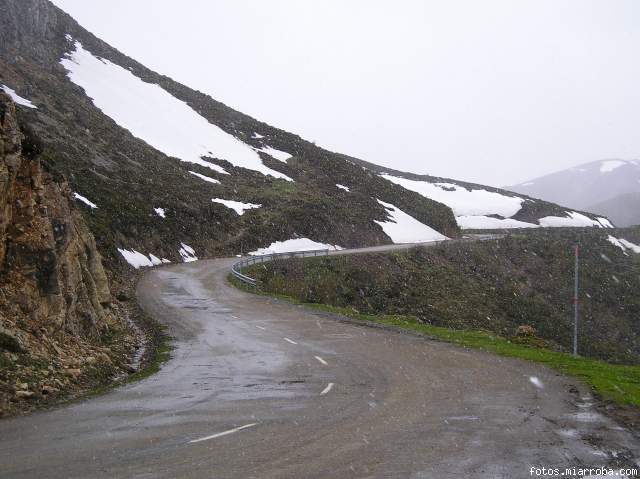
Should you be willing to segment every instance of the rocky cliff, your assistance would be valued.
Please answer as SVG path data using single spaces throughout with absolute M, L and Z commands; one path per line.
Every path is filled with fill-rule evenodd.
M 8 96 L 0 92 L 0 412 L 24 407 L 24 401 L 32 404 L 57 395 L 62 390 L 79 387 L 97 377 L 104 377 L 116 373 L 118 368 L 113 361 L 118 349 L 127 349 L 125 342 L 113 348 L 114 337 L 126 337 L 119 309 L 113 304 L 107 278 L 93 236 L 73 204 L 72 193 L 66 180 L 48 165 L 37 138 L 20 127 L 14 104 Z

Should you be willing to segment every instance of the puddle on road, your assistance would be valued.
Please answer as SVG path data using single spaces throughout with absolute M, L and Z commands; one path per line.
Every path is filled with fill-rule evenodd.
M 567 416 L 579 422 L 588 422 L 586 423 L 600 422 L 603 420 L 603 416 L 601 414 L 594 412 L 580 412 L 576 413 L 572 413 Z

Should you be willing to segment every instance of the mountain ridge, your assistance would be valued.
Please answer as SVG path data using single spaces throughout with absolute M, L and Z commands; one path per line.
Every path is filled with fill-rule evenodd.
M 193 90 L 147 68 L 100 40 L 47 0 L 0 0 L 4 15 L 0 22 L 0 82 L 35 104 L 37 108 L 21 108 L 20 116 L 44 141 L 47 158 L 68 177 L 76 193 L 87 200 L 82 211 L 95 236 L 109 269 L 123 271 L 129 267 L 121 251 L 171 261 L 183 261 L 185 246 L 193 251 L 188 258 L 238 254 L 266 247 L 275 242 L 304 237 L 324 244 L 351 247 L 392 243 L 380 223 L 393 221 L 394 208 L 447 237 L 459 237 L 462 227 L 536 227 L 542 218 L 567 218 L 566 225 L 607 226 L 594 215 L 580 213 L 580 221 L 573 221 L 578 213 L 559 206 L 490 187 L 448 179 L 399 172 L 321 148 L 297 136 L 227 107 L 204 93 Z M 241 167 L 227 158 L 204 153 L 194 163 L 165 153 L 122 125 L 122 109 L 108 115 L 98 95 L 88 96 L 86 88 L 96 86 L 73 78 L 96 68 L 128 78 L 146 92 L 151 87 L 165 98 L 203 120 L 227 139 L 247 154 L 259 159 L 254 169 Z M 490 205 L 477 214 L 455 213 L 450 206 L 463 198 L 468 204 L 480 198 L 497 202 L 497 210 Z M 435 185 L 438 200 L 401 184 L 403 177 Z M 230 201 L 262 206 L 238 213 L 224 205 Z M 183 133 L 168 119 L 167 137 Z M 503 212 L 501 203 L 519 203 Z M 261 171 L 273 171 L 281 178 L 265 175 Z
M 620 226 L 628 226 L 640 223 L 640 214 L 632 214 L 633 205 L 627 207 L 623 196 L 629 194 L 640 193 L 640 160 L 607 159 L 586 163 L 570 168 L 551 173 L 516 185 L 505 187 L 515 192 L 563 204 L 575 208 L 600 213 L 611 212 L 616 213 L 616 208 L 628 209 L 630 214 L 610 218 Z M 600 204 L 615 201 L 603 210 L 598 209 Z

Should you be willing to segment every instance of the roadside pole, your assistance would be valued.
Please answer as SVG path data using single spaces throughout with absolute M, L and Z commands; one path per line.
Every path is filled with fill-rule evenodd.
M 575 247 L 575 261 L 574 294 L 573 302 L 574 304 L 574 326 L 573 349 L 573 353 L 574 357 L 578 357 L 578 326 L 579 314 L 578 310 L 579 284 L 579 247 L 578 243 Z

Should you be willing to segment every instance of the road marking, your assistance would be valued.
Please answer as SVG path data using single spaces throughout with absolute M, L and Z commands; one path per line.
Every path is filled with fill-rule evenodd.
M 232 315 L 230 316 L 234 319 L 239 319 L 237 316 Z
M 261 330 L 266 330 L 266 328 L 261 326 L 255 325 L 255 327 Z
M 540 389 L 544 389 L 544 385 L 540 379 L 534 376 L 531 376 L 529 379 L 530 382 L 536 387 Z
M 294 341 L 286 337 L 283 338 L 283 339 L 288 342 L 295 345 L 295 344 L 299 344 Z
M 314 356 L 318 361 L 324 365 L 328 365 L 328 363 L 322 358 L 318 356 Z
M 329 383 L 325 388 L 320 394 L 320 395 L 324 395 L 328 393 L 333 388 L 334 384 L 335 383 Z
M 216 438 L 228 435 L 257 425 L 259 423 L 252 423 L 232 429 L 201 438 L 189 441 L 189 443 L 196 443 Z

